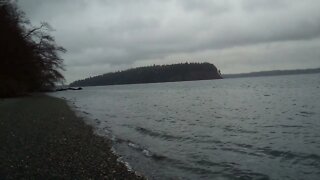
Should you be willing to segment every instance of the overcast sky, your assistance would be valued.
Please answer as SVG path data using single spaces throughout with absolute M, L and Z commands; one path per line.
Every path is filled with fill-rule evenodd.
M 311 68 L 320 67 L 320 0 L 156 0 L 21 0 L 17 2 L 35 26 L 44 20 L 52 25 L 56 31 L 52 32 L 58 44 L 63 46 L 69 51 L 62 56 L 65 60 L 66 70 L 64 74 L 69 83 L 78 79 L 133 67 L 157 64 L 169 64 L 181 62 L 210 62 L 214 64 L 224 73 L 233 73 L 280 69 Z

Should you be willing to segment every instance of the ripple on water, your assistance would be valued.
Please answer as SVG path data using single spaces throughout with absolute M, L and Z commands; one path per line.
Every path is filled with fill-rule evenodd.
M 179 141 L 183 140 L 187 140 L 190 138 L 186 137 L 176 136 L 161 132 L 159 132 L 148 129 L 140 127 L 136 127 L 135 129 L 139 132 L 145 135 L 146 135 L 159 138 L 167 140 L 179 140 Z
M 305 111 L 301 111 L 297 114 L 295 115 L 306 117 L 310 117 L 314 115 L 316 113 L 312 112 Z
M 239 164 L 232 162 L 215 162 L 207 160 L 199 160 L 194 162 L 194 163 L 199 165 L 198 167 L 188 168 L 184 168 L 197 173 L 204 173 L 214 178 L 219 178 L 217 177 L 228 179 L 257 179 L 266 180 L 270 179 L 269 176 L 264 174 L 251 171 L 252 170 L 244 169 L 240 168 L 240 164 Z M 199 167 L 203 167 L 204 168 L 199 168 Z

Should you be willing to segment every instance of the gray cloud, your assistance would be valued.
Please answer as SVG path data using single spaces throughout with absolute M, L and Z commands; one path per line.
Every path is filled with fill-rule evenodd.
M 206 15 L 219 15 L 225 13 L 226 13 L 232 9 L 232 3 L 229 2 L 231 1 L 221 1 L 203 0 L 199 1 L 187 0 L 179 0 L 179 4 L 188 12 L 196 11 L 198 13 L 203 13 Z
M 242 8 L 247 11 L 270 11 L 281 10 L 285 10 L 291 5 L 290 1 L 292 2 L 292 0 L 244 0 L 242 2 Z
M 117 1 L 109 0 L 85 0 L 69 1 L 57 0 L 53 1 L 47 0 L 32 0 L 24 1 L 20 0 L 19 4 L 33 22 L 48 21 L 56 30 L 54 34 L 58 43 L 62 45 L 68 49 L 68 53 L 64 55 L 67 70 L 66 75 L 68 81 L 116 70 L 143 65 L 171 63 L 185 61 L 203 60 L 215 63 L 225 72 L 229 73 L 272 69 L 308 67 L 320 66 L 320 54 L 312 51 L 320 47 L 320 13 L 318 9 L 320 1 L 316 0 L 295 1 L 289 0 L 205 0 L 201 1 L 193 0 L 121 0 Z

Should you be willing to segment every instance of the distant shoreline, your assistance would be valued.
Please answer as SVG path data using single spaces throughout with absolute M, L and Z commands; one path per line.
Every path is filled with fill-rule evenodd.
M 278 70 L 266 71 L 252 72 L 248 73 L 230 74 L 223 74 L 222 77 L 225 78 L 234 78 L 251 77 L 256 77 L 273 76 L 291 75 L 308 74 L 315 74 L 320 73 L 320 68 L 317 68 L 313 69 L 305 69 L 287 70 Z
M 118 162 L 118 158 L 111 150 L 111 145 L 110 140 L 95 135 L 91 126 L 86 125 L 82 119 L 76 116 L 64 100 L 43 95 L 35 95 L 28 97 L 5 99 L 0 100 L 0 117 L 1 121 L 0 132 L 0 179 L 17 179 L 26 178 L 45 179 L 49 178 L 68 179 L 91 179 L 145 179 L 135 174 L 135 172 L 129 171 L 123 163 Z

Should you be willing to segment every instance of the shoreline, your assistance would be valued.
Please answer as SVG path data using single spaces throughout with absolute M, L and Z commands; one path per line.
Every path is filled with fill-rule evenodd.
M 25 97 L 5 99 L 1 99 L 0 104 L 0 169 L 0 179 L 41 178 L 86 179 L 90 178 L 97 179 L 147 179 L 133 171 L 129 171 L 124 162 L 119 162 L 119 156 L 113 153 L 111 141 L 107 138 L 98 136 L 90 125 L 86 124 L 82 117 L 78 117 L 65 100 L 41 94 L 37 94 L 29 97 Z

